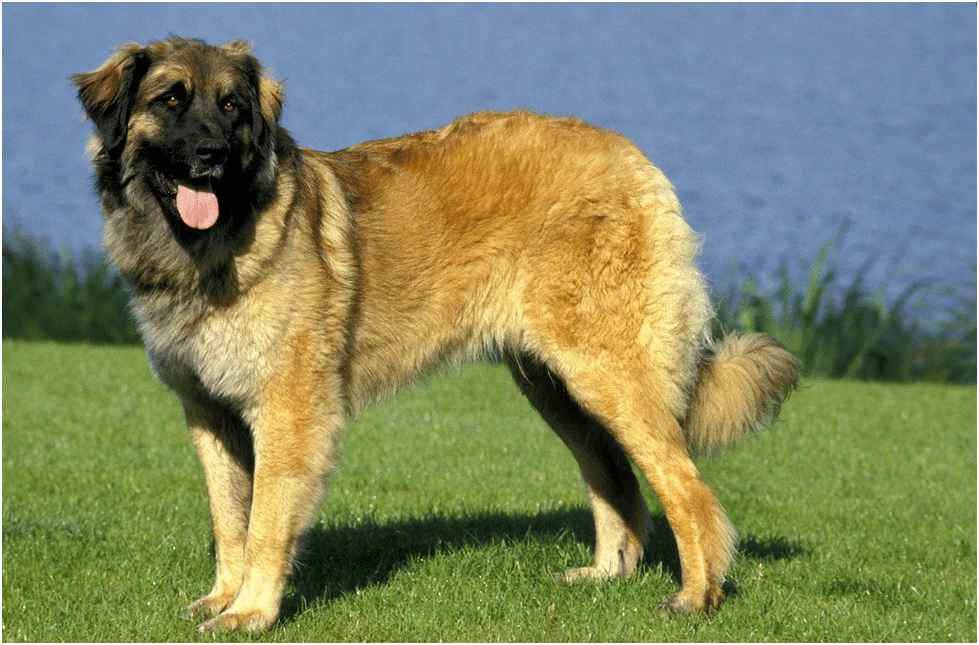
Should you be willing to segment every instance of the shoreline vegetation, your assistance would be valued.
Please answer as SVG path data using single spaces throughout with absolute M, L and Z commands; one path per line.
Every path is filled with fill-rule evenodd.
M 829 258 L 840 236 L 833 236 L 824 244 L 803 281 L 793 281 L 785 262 L 777 274 L 774 290 L 761 292 L 757 275 L 741 280 L 739 285 L 713 289 L 716 337 L 724 330 L 768 333 L 779 339 L 803 363 L 803 376 L 893 382 L 976 383 L 977 329 L 975 289 L 959 294 L 939 325 L 925 324 L 909 311 L 911 301 L 926 285 L 914 283 L 891 304 L 864 284 L 863 277 L 871 265 L 865 265 L 851 284 L 841 286 Z M 20 232 L 3 231 L 3 338 L 101 344 L 140 344 L 140 336 L 128 308 L 125 282 L 101 255 L 90 250 L 78 258 L 66 250 L 59 253 Z

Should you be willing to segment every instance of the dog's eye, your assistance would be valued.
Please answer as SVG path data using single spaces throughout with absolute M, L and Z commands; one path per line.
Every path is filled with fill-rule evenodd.
M 227 112 L 233 112 L 236 108 L 235 104 L 231 100 L 227 100 L 221 103 L 221 109 Z
M 171 108 L 175 108 L 185 103 L 188 95 L 185 86 L 181 83 L 177 83 L 168 90 L 160 95 L 158 100 L 164 104 Z

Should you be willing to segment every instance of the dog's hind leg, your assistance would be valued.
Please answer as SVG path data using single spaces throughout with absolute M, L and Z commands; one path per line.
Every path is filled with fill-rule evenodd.
M 667 396 L 656 389 L 655 384 L 666 382 L 663 377 L 656 378 L 648 367 L 621 365 L 615 370 L 601 369 L 595 361 L 564 362 L 567 372 L 562 375 L 570 396 L 601 423 L 643 473 L 659 497 L 676 539 L 681 567 L 682 589 L 660 605 L 672 611 L 711 611 L 717 609 L 723 597 L 721 586 L 735 549 L 736 535 L 712 491 L 703 481 L 687 452 L 677 416 L 666 403 Z
M 204 406 L 185 398 L 184 407 L 188 430 L 204 470 L 215 542 L 216 568 L 215 582 L 209 593 L 193 603 L 182 612 L 189 617 L 215 616 L 230 605 L 241 583 L 244 565 L 245 548 L 252 494 L 252 473 L 254 466 L 254 455 L 249 432 L 236 416 L 213 405 Z
M 554 576 L 560 580 L 632 575 L 642 557 L 643 549 L 651 523 L 646 505 L 626 454 L 601 423 L 586 413 L 569 395 L 563 383 L 538 362 L 527 356 L 509 356 L 508 362 L 515 380 L 523 393 L 572 452 L 580 467 L 593 511 L 596 533 L 595 557 L 593 566 L 570 569 Z

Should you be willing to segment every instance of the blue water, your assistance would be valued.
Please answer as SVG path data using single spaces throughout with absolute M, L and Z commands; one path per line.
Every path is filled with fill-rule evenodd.
M 832 260 L 845 284 L 868 262 L 867 285 L 892 298 L 916 280 L 933 283 L 922 303 L 934 314 L 947 290 L 975 294 L 977 191 L 976 140 L 976 8 L 974 4 L 610 5 L 482 5 L 114 4 L 3 4 L 3 223 L 54 243 L 80 249 L 99 245 L 101 221 L 83 151 L 89 133 L 68 76 L 97 68 L 119 43 L 145 42 L 175 34 L 219 43 L 239 37 L 255 42 L 255 53 L 288 87 L 283 122 L 302 144 L 327 150 L 440 125 L 473 110 L 522 107 L 554 114 L 571 114 L 631 137 L 673 180 L 691 224 L 704 236 L 702 267 L 718 291 L 748 271 L 770 276 L 784 259 L 793 273 L 804 274 L 824 242 L 844 225 L 848 229 Z

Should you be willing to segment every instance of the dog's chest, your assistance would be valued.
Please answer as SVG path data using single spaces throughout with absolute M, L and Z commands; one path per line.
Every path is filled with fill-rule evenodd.
M 212 313 L 203 317 L 195 324 L 178 330 L 164 322 L 162 327 L 150 323 L 143 326 L 147 349 L 154 372 L 163 383 L 182 397 L 213 399 L 240 410 L 247 406 L 246 402 L 255 401 L 269 370 L 268 357 L 274 354 L 272 348 L 278 337 L 276 330 L 233 308 Z

